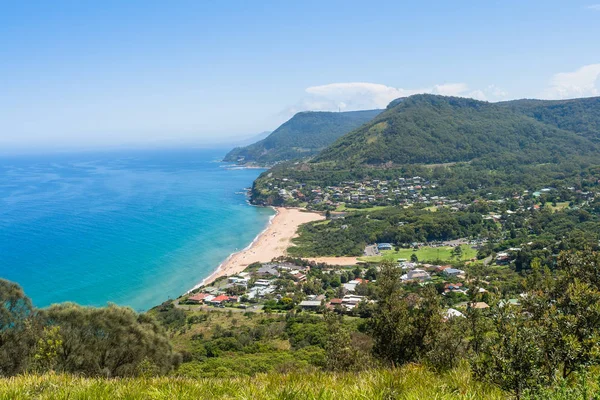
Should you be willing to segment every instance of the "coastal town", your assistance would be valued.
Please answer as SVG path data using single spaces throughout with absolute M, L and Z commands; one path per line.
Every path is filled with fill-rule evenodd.
M 438 207 L 446 207 L 453 211 L 465 210 L 471 202 L 484 201 L 512 204 L 512 211 L 529 206 L 533 206 L 537 203 L 542 204 L 568 201 L 577 204 L 583 202 L 594 201 L 598 180 L 594 179 L 585 190 L 571 186 L 562 188 L 542 187 L 503 195 L 496 193 L 489 193 L 454 196 L 439 194 L 451 191 L 439 182 L 418 176 L 397 178 L 388 180 L 368 179 L 360 181 L 346 181 L 330 186 L 312 185 L 289 178 L 270 174 L 266 181 L 265 191 L 276 198 L 274 202 L 289 207 L 303 207 L 308 210 L 323 211 L 340 211 L 389 206 L 419 206 L 433 210 Z
M 375 301 L 373 297 L 380 266 L 373 263 L 362 263 L 352 266 L 335 266 L 287 257 L 281 257 L 271 262 L 251 264 L 243 271 L 231 276 L 220 277 L 209 285 L 198 288 L 178 299 L 178 306 L 192 310 L 198 308 L 237 310 L 251 312 L 301 312 L 322 313 L 326 310 L 357 317 L 370 317 Z M 468 307 L 486 308 L 485 295 L 488 291 L 486 287 L 495 287 L 494 283 L 476 280 L 468 277 L 466 271 L 457 267 L 466 263 L 458 260 L 445 264 L 436 264 L 412 260 L 399 259 L 394 263 L 402 272 L 402 282 L 408 289 L 430 284 L 435 286 L 447 307 L 445 315 L 449 318 L 462 315 Z M 393 251 L 390 243 L 379 243 L 371 246 L 377 254 L 385 253 Z M 462 249 L 471 245 L 460 242 L 454 247 L 454 254 L 462 254 Z M 498 255 L 497 261 L 510 259 L 514 254 L 514 250 Z M 474 295 L 483 300 L 473 302 Z M 512 303 L 518 299 L 511 299 Z
M 352 316 L 369 317 L 374 305 L 374 293 L 381 262 L 391 263 L 402 270 L 402 281 L 407 291 L 433 284 L 441 297 L 448 317 L 461 316 L 469 307 L 486 308 L 487 292 L 502 293 L 511 304 L 517 304 L 519 293 L 509 287 L 524 259 L 532 254 L 552 256 L 555 250 L 537 241 L 519 242 L 515 234 L 515 227 L 528 225 L 543 210 L 550 212 L 588 207 L 596 200 L 595 190 L 545 187 L 500 198 L 496 195 L 468 200 L 437 195 L 438 182 L 415 176 L 390 180 L 347 181 L 334 186 L 312 186 L 296 182 L 289 178 L 272 178 L 269 182 L 270 190 L 276 192 L 287 208 L 277 207 L 278 214 L 293 213 L 304 216 L 301 223 L 291 224 L 287 237 L 280 238 L 286 245 L 264 255 L 260 249 L 249 249 L 231 258 L 242 257 L 244 261 L 231 266 L 231 260 L 210 280 L 179 299 L 178 303 L 181 307 L 239 310 L 250 312 L 298 312 L 321 313 L 328 310 Z M 457 213 L 472 209 L 479 204 L 479 219 L 489 227 L 485 235 L 444 240 L 371 243 L 365 246 L 362 257 L 291 257 L 287 251 L 297 236 L 296 229 L 304 223 L 337 224 L 343 231 L 348 225 L 344 221 L 350 212 L 381 210 L 391 207 L 424 209 L 433 212 L 439 209 Z M 303 211 L 289 206 L 304 207 Z M 266 236 L 276 237 L 267 230 Z

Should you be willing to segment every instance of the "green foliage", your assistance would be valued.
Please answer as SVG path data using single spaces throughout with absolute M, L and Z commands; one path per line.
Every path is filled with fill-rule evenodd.
M 0 375 L 13 375 L 22 372 L 26 367 L 34 345 L 36 341 L 35 334 L 35 329 L 34 310 L 30 300 L 24 293 L 22 289 L 16 284 L 2 279 L 0 279 Z
M 498 104 L 529 116 L 547 124 L 556 126 L 561 129 L 582 133 L 591 138 L 599 138 L 600 130 L 600 97 L 552 101 L 544 100 L 518 100 L 501 103 Z
M 544 374 L 543 365 L 545 354 L 538 341 L 541 333 L 539 326 L 527 320 L 519 310 L 515 311 L 508 306 L 497 309 L 492 319 L 493 323 L 493 333 L 474 364 L 475 375 L 484 380 L 494 383 L 519 398 L 528 390 L 533 390 L 550 381 L 550 376 Z
M 299 237 L 293 240 L 295 245 L 287 251 L 291 254 L 301 256 L 361 256 L 367 244 L 379 242 L 404 243 L 449 240 L 465 237 L 477 236 L 485 231 L 498 229 L 482 219 L 481 213 L 470 211 L 452 212 L 448 210 L 442 210 L 435 212 L 414 208 L 392 207 L 368 212 L 357 212 L 347 215 L 344 220 L 334 220 L 326 224 L 310 223 L 302 226 L 299 231 Z M 341 230 L 342 225 L 347 227 Z
M 176 359 L 163 329 L 148 315 L 135 313 L 132 309 L 113 305 L 103 308 L 84 307 L 67 303 L 54 305 L 41 311 L 41 317 L 46 326 L 59 327 L 60 341 L 60 351 L 54 361 L 56 370 L 93 376 L 136 376 L 140 365 L 146 361 L 156 367 L 159 373 L 165 373 L 171 370 Z
M 324 316 L 325 323 L 327 324 L 327 339 L 325 345 L 325 369 L 333 371 L 348 371 L 365 369 L 370 366 L 369 353 L 361 349 L 353 343 L 350 331 L 343 323 L 343 316 L 339 316 L 332 312 L 327 312 Z
M 262 164 L 313 156 L 340 137 L 358 127 L 378 115 L 382 110 L 368 110 L 336 113 L 332 112 L 301 112 L 279 127 L 266 138 L 258 142 L 248 146 L 234 149 L 225 156 L 224 161 L 236 162 L 242 156 L 245 162 L 254 162 Z
M 370 328 L 374 343 L 373 351 L 376 356 L 394 365 L 401 365 L 406 363 L 419 361 L 426 353 L 432 350 L 432 345 L 435 341 L 435 337 L 440 328 L 442 315 L 438 296 L 433 286 L 427 286 L 417 295 L 405 295 L 400 278 L 401 270 L 391 264 L 383 264 L 380 271 L 378 301 L 372 316 Z
M 39 371 L 55 371 L 59 355 L 63 350 L 63 341 L 59 326 L 53 326 L 51 327 L 44 327 L 44 329 L 38 340 L 34 357 L 34 370 Z
M 416 95 L 407 98 L 393 107 L 389 108 L 370 122 L 342 137 L 316 157 L 315 162 L 333 161 L 345 163 L 350 162 L 373 164 L 383 164 L 391 161 L 396 164 L 429 163 L 443 163 L 465 161 L 491 154 L 495 157 L 513 153 L 527 153 L 530 160 L 550 161 L 560 148 L 560 154 L 586 154 L 592 150 L 597 151 L 595 144 L 586 138 L 570 131 L 560 129 L 553 125 L 546 124 L 506 107 L 471 99 L 428 95 Z

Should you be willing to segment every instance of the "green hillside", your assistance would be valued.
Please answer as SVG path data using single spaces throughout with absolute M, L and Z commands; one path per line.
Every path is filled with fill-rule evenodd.
M 273 132 L 266 138 L 248 146 L 235 148 L 225 156 L 224 161 L 233 162 L 237 161 L 263 163 L 270 163 L 312 156 L 332 143 L 338 138 L 369 121 L 379 114 L 382 110 L 368 110 L 364 111 L 341 112 L 302 112 L 297 114 Z
M 526 115 L 528 108 L 524 105 L 511 107 L 471 99 L 428 95 L 415 95 L 398 102 L 393 102 L 388 109 L 366 124 L 339 139 L 315 158 L 314 162 L 353 162 L 361 164 L 382 164 L 390 162 L 397 164 L 423 163 L 428 164 L 467 161 L 488 155 L 526 154 L 528 161 L 544 162 L 567 156 L 590 154 L 597 151 L 596 145 L 586 136 L 560 127 L 571 128 L 584 118 L 580 115 L 573 117 L 571 123 L 565 118 L 563 123 L 550 124 L 543 118 L 537 119 Z M 586 113 L 587 105 L 580 105 L 581 114 Z M 594 124 L 590 122 L 589 127 L 593 128 Z
M 498 103 L 499 105 L 524 114 L 534 118 L 539 121 L 563 129 L 583 134 L 596 139 L 600 139 L 600 97 L 550 101 L 546 100 L 535 100 L 527 99 Z

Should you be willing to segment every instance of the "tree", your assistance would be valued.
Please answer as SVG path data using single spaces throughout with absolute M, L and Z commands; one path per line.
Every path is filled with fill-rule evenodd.
M 459 260 L 462 258 L 463 253 L 462 246 L 458 245 L 456 246 L 455 246 L 452 252 L 453 257 L 454 257 Z
M 356 370 L 365 366 L 360 361 L 361 356 L 359 351 L 353 346 L 351 336 L 349 331 L 343 324 L 343 316 L 330 312 L 325 312 L 324 316 L 324 320 L 327 326 L 327 337 L 325 343 L 325 368 L 332 371 L 345 371 Z
M 415 263 L 418 262 L 418 258 L 416 254 L 414 253 L 412 253 L 410 258 L 411 262 Z
M 493 322 L 493 332 L 485 348 L 473 364 L 474 373 L 481 379 L 496 384 L 505 390 L 514 394 L 519 400 L 525 391 L 539 388 L 542 384 L 547 382 L 550 377 L 545 374 L 543 368 L 544 351 L 537 343 L 540 333 L 539 327 L 526 319 L 520 309 L 513 306 L 506 306 L 497 308 Z
M 62 350 L 62 337 L 60 334 L 60 327 L 55 326 L 53 327 L 45 327 L 37 343 L 34 358 L 34 369 L 41 372 L 48 371 L 55 371 L 58 356 Z
M 441 310 L 437 293 L 432 285 L 427 286 L 417 294 L 409 294 L 405 296 L 401 284 L 401 270 L 390 263 L 384 263 L 381 267 L 380 276 L 378 280 L 379 286 L 378 300 L 371 319 L 371 330 L 374 342 L 373 351 L 376 356 L 386 361 L 397 365 L 417 361 L 429 351 L 434 341 L 441 322 Z
M 0 279 L 0 375 L 13 375 L 22 372 L 26 367 L 34 347 L 36 339 L 34 332 L 35 318 L 35 312 L 30 300 L 24 293 L 20 286 L 6 280 Z
M 376 267 L 369 267 L 365 273 L 364 276 L 365 279 L 370 280 L 376 280 L 377 278 L 378 272 Z
M 547 270 L 540 273 L 538 263 L 534 263 L 534 278 L 530 279 L 528 295 L 524 302 L 524 307 L 542 329 L 538 341 L 548 354 L 546 368 L 549 375 L 557 368 L 564 378 L 576 371 L 600 362 L 600 253 L 585 250 L 574 252 L 564 252 L 558 257 L 556 279 L 551 279 Z
M 66 303 L 51 306 L 40 313 L 46 326 L 60 328 L 61 350 L 56 359 L 56 370 L 91 376 L 134 376 L 139 374 L 142 367 L 147 368 L 149 363 L 158 374 L 166 373 L 178 363 L 177 356 L 173 353 L 165 332 L 151 316 L 144 314 L 137 314 L 132 309 L 113 305 L 103 308 L 82 307 L 76 304 Z

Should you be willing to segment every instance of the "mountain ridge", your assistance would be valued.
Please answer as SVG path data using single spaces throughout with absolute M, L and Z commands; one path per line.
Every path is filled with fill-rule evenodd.
M 541 113 L 543 107 L 525 102 L 519 103 L 491 103 L 465 98 L 434 95 L 414 95 L 406 98 L 394 100 L 386 110 L 364 125 L 341 137 L 314 158 L 312 162 L 351 162 L 370 165 L 391 162 L 395 164 L 429 164 L 468 161 L 491 154 L 532 154 L 536 160 L 548 160 L 558 155 L 585 154 L 599 151 L 595 143 L 600 133 L 594 129 L 597 123 L 600 128 L 600 117 L 591 118 L 590 129 L 576 132 L 560 127 L 571 128 L 576 124 L 560 119 L 551 123 L 551 112 Z M 587 110 L 580 110 L 579 114 L 585 114 Z
M 265 138 L 253 144 L 243 147 L 237 147 L 233 149 L 224 157 L 224 161 L 246 163 L 251 162 L 265 164 L 313 156 L 344 134 L 349 132 L 378 115 L 383 110 L 362 110 L 360 111 L 338 112 L 308 111 L 297 113 Z

